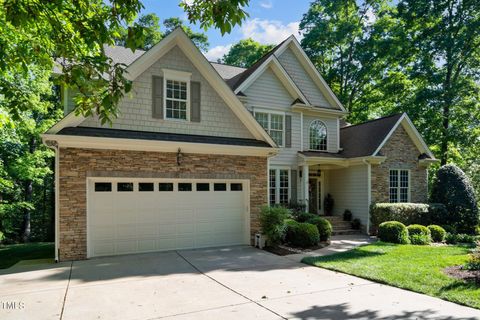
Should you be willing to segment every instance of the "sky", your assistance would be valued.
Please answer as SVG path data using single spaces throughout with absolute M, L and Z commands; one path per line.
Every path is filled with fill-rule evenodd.
M 216 29 L 212 28 L 206 31 L 210 44 L 210 48 L 205 54 L 208 60 L 215 61 L 227 53 L 231 45 L 242 39 L 251 38 L 261 43 L 268 44 L 277 44 L 285 39 L 292 34 L 300 38 L 298 30 L 299 23 L 304 13 L 306 13 L 312 0 L 251 0 L 249 6 L 244 9 L 251 16 L 239 27 L 235 27 L 230 34 L 226 34 L 222 37 L 221 33 Z M 154 13 L 158 15 L 161 21 L 170 17 L 179 17 L 185 21 L 187 21 L 185 12 L 179 6 L 180 0 L 143 0 L 144 8 L 141 13 Z M 194 25 L 190 25 L 194 31 L 205 31 Z

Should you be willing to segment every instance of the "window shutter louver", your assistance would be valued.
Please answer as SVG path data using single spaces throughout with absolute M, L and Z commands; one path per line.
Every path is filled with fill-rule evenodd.
M 152 117 L 155 118 L 159 119 L 163 119 L 164 112 L 163 109 L 163 77 L 161 77 L 153 76 L 152 81 Z
M 291 148 L 292 146 L 292 136 L 291 138 L 292 132 L 292 119 L 291 115 L 286 115 L 285 118 L 285 147 L 287 148 Z
M 293 203 L 297 202 L 297 170 L 291 170 L 291 194 L 290 201 Z
M 195 122 L 200 122 L 201 116 L 201 86 L 200 82 L 196 82 L 192 81 L 190 84 L 190 121 Z

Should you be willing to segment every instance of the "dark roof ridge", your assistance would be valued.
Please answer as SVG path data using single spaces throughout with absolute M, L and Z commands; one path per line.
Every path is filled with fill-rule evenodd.
M 385 116 L 378 118 L 369 120 L 361 123 L 346 126 L 339 128 L 341 129 L 345 129 L 362 125 L 377 121 L 387 119 L 392 117 L 399 116 L 403 115 L 405 113 L 397 113 L 393 114 L 390 115 L 386 116 Z

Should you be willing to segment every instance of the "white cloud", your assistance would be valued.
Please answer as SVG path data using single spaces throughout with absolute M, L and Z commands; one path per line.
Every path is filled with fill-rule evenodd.
M 273 4 L 271 0 L 266 0 L 268 1 L 264 1 L 260 2 L 260 6 L 263 8 L 267 9 L 271 9 L 273 6 Z
M 294 34 L 298 38 L 302 38 L 299 35 L 299 22 L 293 22 L 286 24 L 286 25 L 279 21 L 273 20 L 262 20 L 257 18 L 255 19 L 246 21 L 241 28 L 241 33 L 243 34 L 243 38 L 250 38 L 261 43 L 270 44 L 277 44 L 282 41 L 289 37 L 290 35 Z
M 229 45 L 221 46 L 223 45 L 216 46 L 212 48 L 205 53 L 205 58 L 206 56 L 207 60 L 216 62 L 218 59 L 222 58 L 224 54 L 228 53 L 232 45 L 233 44 L 227 44 Z

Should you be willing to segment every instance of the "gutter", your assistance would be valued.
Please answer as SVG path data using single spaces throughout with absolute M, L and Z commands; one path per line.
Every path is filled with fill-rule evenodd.
M 57 141 L 53 140 L 43 140 L 44 144 L 55 152 L 55 173 L 54 171 L 55 177 L 54 183 L 55 189 L 55 214 L 54 218 L 55 222 L 55 237 L 54 241 L 55 245 L 55 262 L 59 262 L 59 163 L 60 149 Z

